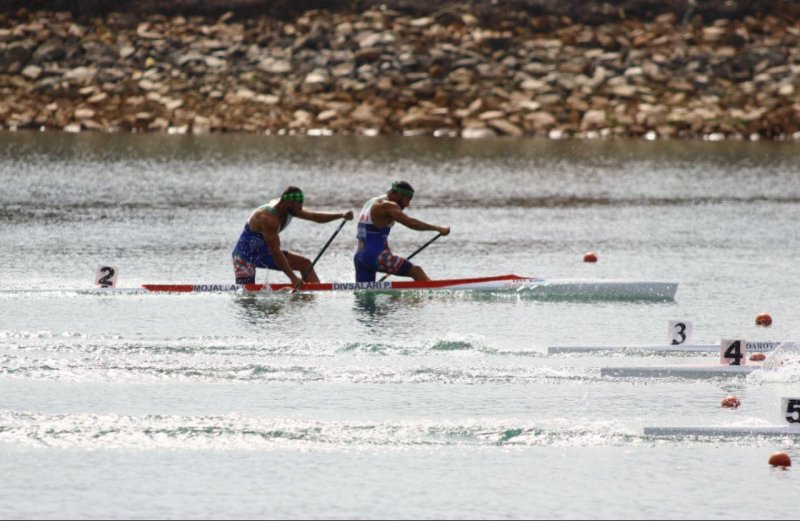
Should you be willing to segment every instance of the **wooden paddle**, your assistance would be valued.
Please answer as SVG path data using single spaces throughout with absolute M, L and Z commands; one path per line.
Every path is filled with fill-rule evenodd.
M 302 273 L 301 279 L 305 282 L 306 277 L 313 269 L 317 262 L 321 257 L 326 250 L 343 227 L 348 220 L 342 219 L 341 223 L 323 247 L 314 260 L 309 268 Z

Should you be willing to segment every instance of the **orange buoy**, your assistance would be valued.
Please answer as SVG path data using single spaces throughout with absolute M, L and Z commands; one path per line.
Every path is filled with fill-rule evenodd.
M 769 461 L 769 465 L 776 467 L 782 467 L 786 468 L 791 466 L 791 458 L 787 453 L 783 452 L 775 452 L 770 456 Z
M 597 253 L 593 252 L 586 252 L 583 258 L 584 262 L 589 263 L 594 263 L 598 261 Z
M 766 358 L 766 354 L 762 352 L 757 352 L 752 354 L 749 358 L 750 361 L 761 362 L 762 362 L 767 359 Z
M 729 396 L 724 398 L 721 402 L 721 406 L 724 408 L 738 408 L 741 404 L 740 400 L 734 396 Z
M 767 313 L 760 313 L 756 318 L 756 325 L 759 326 L 768 327 L 772 325 L 772 317 Z

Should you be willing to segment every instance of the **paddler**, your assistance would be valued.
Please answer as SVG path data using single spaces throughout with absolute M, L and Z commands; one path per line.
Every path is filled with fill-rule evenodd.
M 405 181 L 396 181 L 386 194 L 371 199 L 364 205 L 359 218 L 357 232 L 358 246 L 354 258 L 356 274 L 356 282 L 375 282 L 377 272 L 409 277 L 417 281 L 425 281 L 430 280 L 422 268 L 399 256 L 392 253 L 388 243 L 388 237 L 394 224 L 398 222 L 411 229 L 419 231 L 434 231 L 444 236 L 450 234 L 450 227 L 432 225 L 406 215 L 404 211 L 410 205 L 415 193 L 411 185 Z
M 293 217 L 318 223 L 327 223 L 338 219 L 353 220 L 353 211 L 348 211 L 343 213 L 317 212 L 304 209 L 304 194 L 300 188 L 289 186 L 279 198 L 257 208 L 251 214 L 232 253 L 236 284 L 255 284 L 256 268 L 264 268 L 283 271 L 289 278 L 294 288 L 301 289 L 303 282 L 318 283 L 319 279 L 309 259 L 294 252 L 282 250 L 279 235 L 289 224 Z M 294 272 L 306 273 L 304 280 Z

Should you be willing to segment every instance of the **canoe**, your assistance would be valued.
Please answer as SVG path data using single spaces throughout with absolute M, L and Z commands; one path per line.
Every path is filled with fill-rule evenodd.
M 511 275 L 504 275 L 492 277 L 434 280 L 421 282 L 411 281 L 391 281 L 360 283 L 352 282 L 337 282 L 306 284 L 301 291 L 314 293 L 321 292 L 376 292 L 385 293 L 447 291 L 512 292 L 532 297 L 625 300 L 674 300 L 678 284 L 667 282 L 614 280 L 544 279 Z M 266 289 L 264 285 L 208 284 L 145 284 L 141 287 L 150 292 L 195 293 L 220 292 L 258 292 Z M 285 291 L 291 289 L 291 284 L 269 284 L 269 291 Z
M 579 279 L 545 279 L 512 275 L 502 276 L 435 280 L 419 282 L 411 280 L 391 280 L 365 283 L 343 282 L 306 283 L 300 293 L 335 293 L 340 292 L 401 293 L 457 292 L 467 292 L 513 294 L 532 298 L 590 300 L 634 300 L 673 301 L 679 284 L 671 282 Z M 100 287 L 79 289 L 54 288 L 50 289 L 16 289 L 0 290 L 0 294 L 35 293 L 63 293 L 96 294 L 192 293 L 253 293 L 265 291 L 291 291 L 292 287 L 290 283 L 269 284 L 269 288 L 262 284 L 198 283 L 147 283 L 137 288 Z

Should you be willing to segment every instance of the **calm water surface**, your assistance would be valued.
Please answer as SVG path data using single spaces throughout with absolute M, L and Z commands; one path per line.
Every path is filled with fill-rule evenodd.
M 715 363 L 715 355 L 546 355 L 548 345 L 665 344 L 668 320 L 692 320 L 695 343 L 718 343 L 721 338 L 797 341 L 800 336 L 800 148 L 796 144 L 499 140 L 473 141 L 427 139 L 132 136 L 0 133 L 0 474 L 4 476 L 0 518 L 430 518 L 784 518 L 792 515 L 784 501 L 742 501 L 737 490 L 769 491 L 776 499 L 796 496 L 800 473 L 769 468 L 769 453 L 784 449 L 800 461 L 796 439 L 657 439 L 642 435 L 644 426 L 781 424 L 780 397 L 800 395 L 800 371 L 795 364 L 733 380 L 613 379 L 599 376 L 605 366 Z M 306 206 L 327 211 L 355 210 L 400 177 L 418 188 L 410 214 L 453 229 L 415 259 L 436 279 L 513 273 L 548 278 L 642 279 L 679 282 L 676 302 L 544 301 L 517 295 L 122 295 L 92 296 L 64 290 L 92 287 L 98 264 L 118 267 L 120 288 L 152 283 L 231 283 L 230 252 L 250 211 L 293 183 L 306 190 Z M 323 280 L 351 281 L 355 226 L 349 224 L 317 265 Z M 313 258 L 337 226 L 296 221 L 282 236 L 287 247 Z M 395 252 L 409 254 L 432 236 L 397 227 L 391 237 Z M 720 409 L 719 400 L 735 393 L 744 404 L 736 411 Z M 770 329 L 756 328 L 754 317 L 768 310 L 776 321 Z M 581 262 L 587 250 L 598 251 L 598 264 Z

